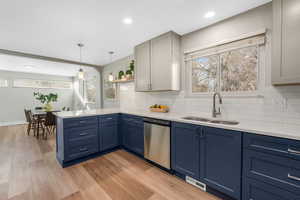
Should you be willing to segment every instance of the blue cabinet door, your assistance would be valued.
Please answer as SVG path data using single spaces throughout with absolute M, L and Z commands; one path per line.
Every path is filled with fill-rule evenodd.
M 193 125 L 181 123 L 172 123 L 171 143 L 172 153 L 172 169 L 184 175 L 192 177 L 199 180 L 199 150 L 200 138 L 199 133 L 202 127 Z
M 136 125 L 130 124 L 128 130 L 128 137 L 129 149 L 134 152 L 138 154 L 143 156 L 144 154 L 144 130 L 143 126 L 139 125 Z
M 203 137 L 201 138 L 200 151 L 200 178 L 204 183 L 213 188 L 228 195 L 237 199 L 240 199 L 241 183 L 241 177 L 242 173 L 241 169 L 242 159 L 242 135 L 240 132 L 221 129 L 208 127 L 203 127 Z
M 118 128 L 118 124 L 114 123 L 107 123 L 109 124 L 104 124 L 100 125 L 100 134 L 101 140 L 100 138 L 101 144 L 101 151 L 103 151 L 111 149 L 116 147 L 119 146 Z
M 142 118 L 136 116 L 128 115 L 122 115 L 121 126 L 121 133 L 122 137 L 121 142 L 122 140 L 122 146 L 126 148 L 126 149 L 136 153 L 142 156 L 144 155 L 144 131 L 143 122 Z

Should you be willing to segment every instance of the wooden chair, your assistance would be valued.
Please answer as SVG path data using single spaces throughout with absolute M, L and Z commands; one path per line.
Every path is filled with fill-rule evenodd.
M 46 140 L 47 138 L 47 134 L 51 135 L 55 132 L 56 128 L 56 116 L 52 113 L 54 112 L 47 112 L 45 120 L 43 124 L 43 126 L 46 131 L 45 135 L 44 136 Z
M 35 137 L 36 127 L 37 123 L 32 114 L 31 110 L 28 110 L 24 109 L 24 113 L 25 113 L 26 120 L 28 123 L 27 130 L 27 134 L 29 135 L 31 130 L 33 130 L 34 134 Z

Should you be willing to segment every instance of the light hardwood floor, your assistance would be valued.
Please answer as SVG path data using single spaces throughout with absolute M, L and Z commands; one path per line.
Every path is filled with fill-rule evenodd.
M 73 166 L 64 169 L 60 167 L 55 158 L 55 141 L 54 137 L 50 137 L 47 141 L 43 140 L 38 140 L 32 136 L 27 136 L 25 132 L 25 126 L 18 126 L 0 127 L 0 200 L 170 200 L 219 200 L 217 198 L 196 188 L 173 176 L 122 150 L 117 151 L 89 161 Z

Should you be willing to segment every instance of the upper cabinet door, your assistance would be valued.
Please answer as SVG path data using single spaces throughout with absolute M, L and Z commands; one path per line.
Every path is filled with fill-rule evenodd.
M 300 7 L 300 0 L 273 0 L 273 15 L 274 19 L 273 32 L 273 50 L 272 83 L 275 85 L 300 84 L 300 58 L 299 54 L 300 50 L 300 10 L 296 8 Z
M 172 87 L 172 75 L 171 77 L 172 69 L 172 34 L 168 33 L 151 40 L 151 89 L 157 91 L 170 90 Z
M 135 47 L 135 60 L 136 64 L 135 71 L 135 83 L 136 91 L 148 91 L 151 89 L 150 80 L 150 72 L 151 74 L 150 65 L 150 41 L 147 41 Z
M 176 91 L 180 90 L 180 63 L 181 59 L 180 44 L 180 36 L 173 32 L 168 32 L 153 39 L 149 41 L 135 47 L 136 71 L 136 91 Z

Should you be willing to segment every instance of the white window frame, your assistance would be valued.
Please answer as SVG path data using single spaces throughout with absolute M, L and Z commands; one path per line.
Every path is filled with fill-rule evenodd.
M 27 88 L 44 89 L 56 89 L 69 90 L 73 90 L 73 82 L 71 81 L 54 80 L 45 80 L 33 79 L 25 78 L 22 78 L 18 79 L 14 79 L 12 82 L 12 87 L 15 88 Z M 54 83 L 55 82 L 63 82 L 71 84 L 71 87 L 70 88 L 56 87 L 50 87 L 52 86 L 48 87 L 38 86 L 34 87 L 30 86 L 15 86 L 15 81 L 27 81 L 25 80 L 38 81 L 46 81 Z
M 265 73 L 264 71 L 266 64 L 266 50 L 267 42 L 263 45 L 259 44 L 247 44 L 236 47 L 231 48 L 227 48 L 223 50 L 215 52 L 205 53 L 201 54 L 197 54 L 197 58 L 215 55 L 219 55 L 222 53 L 226 52 L 240 49 L 255 46 L 257 46 L 258 50 L 257 83 L 257 90 L 253 91 L 243 91 L 227 92 L 221 91 L 221 72 L 220 59 L 217 74 L 218 87 L 217 87 L 216 91 L 221 93 L 222 97 L 263 97 L 263 93 L 264 85 L 263 85 Z M 186 81 L 186 88 L 185 97 L 211 97 L 214 92 L 210 92 L 194 93 L 192 91 L 192 63 L 191 58 L 187 59 L 190 52 L 185 52 L 185 63 L 186 73 L 185 77 Z M 229 41 L 234 42 L 240 40 L 251 38 L 247 36 L 249 38 L 240 38 L 235 40 Z M 205 49 L 213 48 L 213 44 L 211 47 L 205 47 Z M 252 37 L 259 35 L 261 35 L 261 31 L 260 34 L 253 35 Z M 195 49 L 191 53 L 197 52 Z M 267 41 L 267 38 L 265 34 L 265 40 Z M 218 44 L 219 47 L 222 44 Z M 225 44 L 229 42 L 224 42 Z
M 86 103 L 89 104 L 96 104 L 97 100 L 97 77 L 95 76 L 96 77 L 91 77 L 94 78 L 95 78 L 95 87 L 96 87 L 95 91 L 96 89 L 95 93 L 96 91 L 95 96 L 95 100 L 94 102 L 90 101 L 88 101 L 88 91 L 87 93 L 88 88 L 89 80 L 90 82 L 91 78 L 87 78 L 89 79 L 84 80 L 84 92 L 85 90 L 84 94 L 84 98 Z

